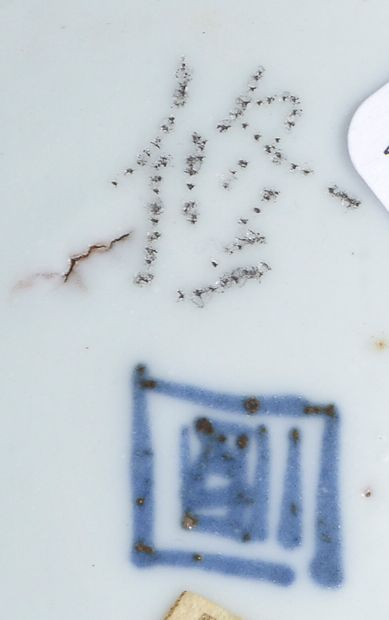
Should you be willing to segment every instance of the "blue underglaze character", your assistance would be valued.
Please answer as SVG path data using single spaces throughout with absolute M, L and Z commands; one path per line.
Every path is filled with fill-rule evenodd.
M 316 490 L 315 537 L 314 555 L 307 569 L 316 583 L 322 586 L 339 586 L 343 580 L 340 513 L 338 492 L 339 416 L 335 406 L 313 406 L 299 396 L 243 396 L 219 393 L 189 385 L 164 381 L 150 376 L 144 365 L 135 368 L 132 381 L 133 397 L 132 453 L 131 473 L 134 518 L 132 558 L 139 568 L 163 565 L 216 571 L 224 574 L 269 581 L 284 586 L 292 584 L 296 577 L 292 550 L 304 545 L 303 528 L 304 492 L 302 481 L 302 434 L 298 421 L 309 417 L 316 418 L 323 427 L 319 468 L 320 474 Z M 150 425 L 149 397 L 151 393 L 162 394 L 193 408 L 192 422 L 183 424 L 177 437 L 170 440 L 178 442 L 180 482 L 179 497 L 181 513 L 176 524 L 188 541 L 188 550 L 158 547 L 155 542 L 154 478 L 156 474 Z M 272 499 L 272 452 L 278 448 L 272 435 L 271 422 L 276 418 L 284 420 L 288 448 L 280 509 L 276 526 L 270 522 Z M 199 547 L 202 534 L 232 541 L 243 549 L 251 545 L 260 553 L 262 543 L 279 544 L 277 560 L 266 559 L 245 554 L 218 554 L 207 552 L 206 543 Z M 192 530 L 198 538 L 193 539 Z

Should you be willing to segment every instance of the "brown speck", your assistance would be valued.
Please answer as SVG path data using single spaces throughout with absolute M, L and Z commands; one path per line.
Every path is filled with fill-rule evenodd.
M 141 387 L 145 389 L 152 389 L 156 388 L 157 384 L 158 383 L 154 380 L 150 379 L 145 379 L 140 382 Z
M 267 434 L 268 430 L 267 432 L 267 427 L 265 425 L 261 425 L 258 430 L 261 435 L 263 435 Z
M 382 338 L 374 341 L 374 346 L 377 351 L 383 351 L 387 349 L 388 349 L 389 345 L 387 341 L 384 339 Z
M 150 546 L 143 543 L 137 543 L 135 547 L 135 550 L 139 553 L 144 553 L 148 555 L 150 555 L 154 554 L 154 549 Z
M 241 449 L 245 449 L 247 447 L 249 439 L 248 439 L 247 435 L 243 434 L 239 436 L 236 441 L 236 445 Z
M 201 418 L 197 420 L 195 426 L 197 431 L 205 434 L 208 435 L 212 434 L 214 430 L 213 425 L 208 418 Z
M 370 498 L 372 495 L 372 490 L 369 488 L 365 489 L 362 493 L 362 497 L 366 498 Z
M 250 397 L 244 401 L 244 407 L 247 412 L 247 413 L 252 414 L 257 413 L 260 407 L 260 404 L 258 399 L 254 397 Z
M 189 513 L 187 513 L 183 516 L 181 524 L 183 528 L 189 530 L 191 530 L 195 528 L 198 524 L 198 518 Z
M 226 441 L 226 436 L 223 434 L 219 434 L 221 435 L 218 435 L 217 439 L 219 443 L 225 443 Z
M 145 502 L 145 499 L 142 497 L 140 497 L 136 499 L 136 505 L 139 506 L 143 506 Z
M 112 180 L 111 183 L 112 185 L 116 187 L 117 185 L 118 187 L 118 182 L 116 180 Z
M 192 559 L 197 562 L 199 562 L 203 560 L 203 556 L 201 554 L 195 553 L 197 554 L 193 554 Z
M 291 433 L 291 437 L 294 443 L 297 444 L 300 439 L 300 434 L 298 429 L 292 429 Z
M 145 370 L 145 366 L 141 364 L 136 367 L 136 371 L 141 375 L 143 375 L 144 374 L 146 369 Z
M 308 415 L 315 415 L 324 414 L 330 417 L 335 417 L 335 408 L 333 404 L 331 404 L 327 406 L 308 406 L 304 407 L 304 413 Z
M 296 516 L 298 511 L 297 506 L 295 503 L 291 503 L 290 508 L 291 514 L 295 516 Z
M 247 532 L 243 534 L 242 539 L 243 542 L 249 542 L 251 539 L 251 535 Z

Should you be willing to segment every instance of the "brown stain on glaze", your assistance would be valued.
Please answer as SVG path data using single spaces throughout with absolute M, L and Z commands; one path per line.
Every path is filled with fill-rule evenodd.
M 191 530 L 197 527 L 199 521 L 198 518 L 193 515 L 189 513 L 187 513 L 183 516 L 182 521 L 182 527 L 187 530 Z
M 245 449 L 247 446 L 249 442 L 248 436 L 244 434 L 238 436 L 236 442 L 237 447 L 240 449 Z
M 336 414 L 334 404 L 330 404 L 326 406 L 319 406 L 313 405 L 305 406 L 304 409 L 304 413 L 307 415 L 318 415 L 323 414 L 328 416 L 329 417 L 335 417 Z
M 259 400 L 255 397 L 250 397 L 245 400 L 243 404 L 245 409 L 247 413 L 252 414 L 254 414 L 258 412 L 260 408 L 260 404 Z
M 381 352 L 382 352 L 388 349 L 389 348 L 389 344 L 386 339 L 382 338 L 381 338 L 373 340 L 375 341 L 373 345 L 376 351 Z
M 214 428 L 212 423 L 209 419 L 204 417 L 205 418 L 200 418 L 196 421 L 195 426 L 197 431 L 202 433 L 206 435 L 210 435 L 214 432 Z
M 300 439 L 300 433 L 298 429 L 294 428 L 291 433 L 291 436 L 294 443 L 297 444 Z
M 135 546 L 135 548 L 136 552 L 140 553 L 144 553 L 148 555 L 151 555 L 155 553 L 154 548 L 146 544 L 142 543 L 137 543 Z
M 149 379 L 144 379 L 140 381 L 140 386 L 144 389 L 154 389 L 157 387 L 157 383 L 155 380 Z

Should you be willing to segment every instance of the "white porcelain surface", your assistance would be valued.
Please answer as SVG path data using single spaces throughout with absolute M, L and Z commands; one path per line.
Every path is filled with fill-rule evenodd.
M 389 496 L 389 215 L 352 168 L 347 151 L 347 127 L 358 104 L 388 80 L 389 5 L 381 0 L 276 1 L 109 1 L 14 1 L 0 3 L 1 97 L 1 329 L 2 367 L 0 457 L 1 617 L 13 620 L 92 620 L 159 619 L 182 589 L 194 590 L 218 602 L 246 620 L 326 619 L 381 620 L 388 618 Z M 132 508 L 129 471 L 131 428 L 130 374 L 137 363 L 146 362 L 153 375 L 232 393 L 300 393 L 315 402 L 335 402 L 341 414 L 340 495 L 345 579 L 340 589 L 326 590 L 304 577 L 288 588 L 197 570 L 169 568 L 137 569 L 129 560 L 132 539 Z M 220 135 L 214 127 L 225 116 L 259 64 L 267 69 L 258 91 L 259 96 L 287 90 L 300 96 L 304 112 L 292 134 L 285 134 L 283 147 L 291 159 L 313 167 L 315 173 L 306 177 L 274 165 L 243 129 Z M 177 64 L 184 54 L 193 71 L 187 106 L 177 114 L 177 129 L 169 138 L 169 150 L 175 157 L 165 176 L 163 213 L 154 282 L 147 288 L 137 288 L 132 279 L 141 268 L 147 223 L 144 209 L 151 193 L 141 169 L 131 176 L 122 174 L 152 137 L 169 111 Z M 260 281 L 213 296 L 202 309 L 187 299 L 177 304 L 177 288 L 186 291 L 212 282 L 234 267 L 262 261 L 272 266 Z M 184 163 L 193 130 L 207 137 L 207 158 L 198 179 L 199 223 L 192 227 L 180 213 L 185 193 Z M 240 231 L 237 219 L 250 212 L 254 227 L 266 236 L 267 243 L 228 257 L 222 250 Z M 132 237 L 83 262 L 66 284 L 60 279 L 70 256 L 130 231 Z M 248 113 L 251 128 L 271 137 L 283 133 L 284 109 L 253 110 Z M 221 187 L 223 174 L 243 156 L 250 162 L 229 192 Z M 279 201 L 263 205 L 262 214 L 251 215 L 263 187 L 272 186 L 281 191 Z M 360 208 L 347 208 L 327 192 L 334 184 L 361 200 Z M 161 429 L 157 440 L 170 460 L 168 429 Z

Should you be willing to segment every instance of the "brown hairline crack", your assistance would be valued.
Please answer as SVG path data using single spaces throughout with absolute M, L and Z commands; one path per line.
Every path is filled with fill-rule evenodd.
M 67 269 L 62 275 L 64 283 L 68 282 L 70 277 L 80 262 L 87 259 L 92 255 L 98 252 L 106 252 L 110 251 L 115 244 L 127 239 L 132 235 L 132 231 L 129 231 L 105 243 L 96 243 L 89 246 L 85 251 L 80 253 L 76 255 L 70 256 L 69 260 L 69 264 Z

